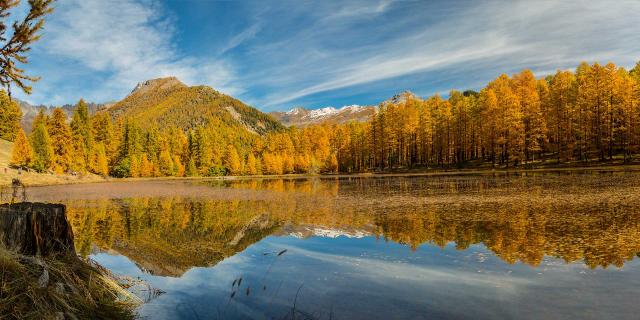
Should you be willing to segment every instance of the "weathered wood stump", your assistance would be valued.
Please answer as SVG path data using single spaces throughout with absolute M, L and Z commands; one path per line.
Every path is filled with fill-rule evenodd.
M 0 244 L 10 250 L 27 255 L 38 255 L 45 256 L 58 253 L 75 254 L 72 229 L 66 217 L 66 207 L 61 204 L 31 203 L 26 202 L 25 203 L 9 204 L 0 205 Z

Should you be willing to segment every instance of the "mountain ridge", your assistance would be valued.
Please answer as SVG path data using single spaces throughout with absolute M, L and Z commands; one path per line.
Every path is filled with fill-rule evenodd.
M 166 127 L 173 126 L 186 131 L 209 123 L 215 118 L 231 126 L 239 126 L 253 133 L 261 135 L 284 128 L 281 124 L 270 116 L 255 108 L 250 106 L 235 98 L 224 94 L 210 87 L 202 85 L 194 86 L 187 86 L 175 77 L 166 77 L 142 81 L 123 99 L 105 110 L 114 119 L 134 119 L 144 127 L 155 125 Z
M 309 109 L 302 107 L 295 107 L 287 111 L 277 111 L 268 113 L 286 126 L 294 126 L 303 127 L 322 123 L 341 124 L 353 121 L 362 122 L 367 120 L 375 113 L 376 107 L 372 106 L 349 105 L 337 108 L 331 106 L 315 109 Z

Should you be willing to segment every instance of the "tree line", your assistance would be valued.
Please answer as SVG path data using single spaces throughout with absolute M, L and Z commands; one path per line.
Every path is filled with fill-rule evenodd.
M 640 150 L 640 62 L 630 71 L 610 63 L 605 65 L 581 63 L 575 71 L 560 70 L 543 78 L 536 78 L 530 70 L 525 70 L 510 77 L 504 74 L 492 81 L 480 91 L 450 92 L 447 99 L 434 95 L 424 100 L 410 96 L 396 104 L 382 104 L 369 122 L 360 124 L 354 123 L 335 128 L 334 149 L 337 155 L 340 171 L 347 172 L 390 169 L 401 167 L 427 167 L 484 165 L 511 167 L 551 161 L 558 163 L 614 160 L 618 158 L 625 162 L 633 160 Z
M 220 119 L 213 117 L 205 124 L 185 130 L 169 127 L 142 126 L 133 119 L 113 118 L 105 111 L 90 115 L 86 103 L 81 100 L 75 107 L 70 122 L 61 108 L 54 108 L 50 115 L 42 110 L 35 119 L 32 131 L 28 137 L 19 126 L 19 108 L 4 93 L 0 94 L 0 108 L 13 111 L 2 112 L 3 124 L 0 128 L 1 137 L 14 142 L 12 165 L 32 168 L 38 171 L 91 173 L 121 177 L 247 175 L 268 174 L 357 172 L 411 168 L 483 166 L 502 167 L 524 166 L 544 162 L 560 163 L 613 160 L 632 161 L 640 150 L 640 62 L 630 71 L 610 63 L 605 65 L 581 63 L 575 71 L 561 70 L 543 78 L 536 78 L 529 69 L 510 76 L 503 74 L 479 91 L 451 91 L 446 99 L 437 94 L 424 99 L 408 94 L 398 101 L 382 103 L 369 121 L 343 124 L 325 124 L 271 131 L 263 135 L 254 134 L 242 128 L 222 124 Z

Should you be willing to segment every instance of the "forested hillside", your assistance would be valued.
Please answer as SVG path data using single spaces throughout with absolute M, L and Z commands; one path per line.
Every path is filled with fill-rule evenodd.
M 468 91 L 464 92 L 451 91 L 447 100 L 435 95 L 425 100 L 413 97 L 395 104 L 383 102 L 379 111 L 368 123 L 347 125 L 336 130 L 335 147 L 341 171 L 358 171 L 399 167 L 463 165 L 470 163 L 489 163 L 495 166 L 509 167 L 538 162 L 601 161 L 619 158 L 625 162 L 631 161 L 640 151 L 640 62 L 630 72 L 611 63 L 606 65 L 581 63 L 575 71 L 559 71 L 544 78 L 536 78 L 531 71 L 525 70 L 510 77 L 504 74 L 492 81 L 479 92 Z
M 233 127 L 240 126 L 252 132 L 261 134 L 283 128 L 279 123 L 267 115 L 254 108 L 248 106 L 236 99 L 218 92 L 208 86 L 200 86 L 188 87 L 174 77 L 149 80 L 141 83 L 126 98 L 106 110 L 113 119 L 135 119 L 143 128 L 147 129 L 154 126 L 178 128 L 185 131 L 217 121 Z
M 410 93 L 400 94 L 380 104 L 368 121 L 285 128 L 269 116 L 232 98 L 207 87 L 188 87 L 172 77 L 142 82 L 125 100 L 91 116 L 87 104 L 80 100 L 69 123 L 63 109 L 55 109 L 50 116 L 42 112 L 36 117 L 29 137 L 17 128 L 15 116 L 0 130 L 8 140 L 15 140 L 12 162 L 14 166 L 28 166 L 39 171 L 72 172 L 89 172 L 120 177 L 246 175 L 265 174 L 381 171 L 412 168 L 472 167 L 476 166 L 510 168 L 546 163 L 579 165 L 586 162 L 611 161 L 626 163 L 635 160 L 640 150 L 640 64 L 628 71 L 611 63 L 606 65 L 582 63 L 574 72 L 564 70 L 539 79 L 528 69 L 512 76 L 501 75 L 479 91 L 451 91 L 446 99 L 438 95 L 423 99 Z M 14 111 L 17 107 L 4 99 L 3 108 Z

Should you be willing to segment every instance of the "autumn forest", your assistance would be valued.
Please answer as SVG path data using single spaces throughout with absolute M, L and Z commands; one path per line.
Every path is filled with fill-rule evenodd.
M 200 124 L 172 125 L 174 122 L 139 123 L 136 117 L 125 117 L 103 109 L 91 115 L 85 102 L 78 102 L 70 120 L 62 109 L 56 108 L 49 112 L 42 109 L 33 122 L 31 133 L 25 133 L 20 127 L 21 109 L 3 91 L 0 96 L 0 137 L 13 142 L 12 165 L 42 172 L 69 173 L 92 173 L 104 176 L 129 177 L 248 175 L 270 174 L 379 172 L 411 169 L 491 167 L 498 168 L 530 167 L 540 164 L 576 164 L 606 161 L 632 162 L 640 151 L 640 63 L 630 70 L 609 63 L 605 65 L 581 63 L 575 71 L 560 70 L 552 75 L 537 78 L 529 69 L 513 75 L 501 75 L 479 91 L 451 91 L 446 98 L 436 95 L 424 99 L 405 93 L 397 101 L 381 103 L 369 121 L 340 124 L 318 124 L 300 128 L 274 125 L 263 132 L 250 132 L 237 125 L 226 125 L 223 117 L 213 114 Z

